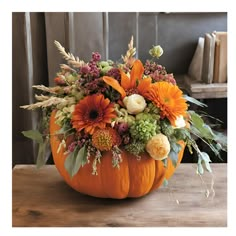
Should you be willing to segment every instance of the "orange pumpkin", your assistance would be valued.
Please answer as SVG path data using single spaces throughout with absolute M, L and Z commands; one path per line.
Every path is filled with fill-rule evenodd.
M 63 148 L 57 153 L 60 141 L 56 135 L 51 135 L 50 141 L 51 145 L 52 153 L 55 165 L 61 175 L 67 183 L 69 185 L 74 189 L 81 193 L 96 197 L 121 199 L 129 197 L 133 197 L 134 198 L 143 196 L 156 189 L 164 182 L 164 178 L 168 179 L 173 175 L 175 168 L 170 160 L 168 158 L 167 167 L 164 166 L 162 161 L 157 161 L 147 155 L 149 154 L 143 154 L 140 161 L 133 155 L 123 150 L 122 155 L 122 161 L 120 164 L 120 168 L 116 168 L 112 167 L 112 155 L 110 151 L 102 153 L 101 163 L 97 165 L 97 171 L 98 175 L 92 175 L 92 165 L 94 157 L 90 157 L 90 162 L 79 169 L 78 173 L 71 178 L 65 169 L 64 164 L 66 157 Z M 50 133 L 55 134 L 60 128 L 55 122 L 55 112 L 53 110 L 50 121 Z M 182 148 L 178 156 L 178 166 L 181 161 L 185 147 L 184 142 L 180 142 Z

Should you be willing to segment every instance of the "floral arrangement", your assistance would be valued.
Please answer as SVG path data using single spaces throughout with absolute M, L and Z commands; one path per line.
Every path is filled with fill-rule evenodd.
M 132 37 L 126 53 L 122 58 L 122 62 L 115 62 L 110 60 L 102 61 L 99 52 L 93 52 L 90 62 L 85 62 L 69 53 L 55 40 L 55 44 L 67 63 L 60 65 L 60 70 L 57 74 L 54 87 L 47 87 L 43 85 L 32 86 L 41 91 L 41 95 L 35 95 L 37 102 L 33 104 L 22 106 L 22 108 L 32 110 L 39 108 L 42 112 L 42 118 L 37 130 L 23 131 L 24 135 L 39 143 L 39 151 L 37 161 L 37 167 L 45 164 L 47 160 L 45 153 L 49 143 L 50 135 L 57 135 L 60 140 L 58 151 L 63 147 L 67 156 L 65 163 L 65 168 L 72 178 L 81 167 L 89 163 L 91 154 L 95 157 L 91 174 L 97 174 L 97 164 L 102 161 L 103 152 L 112 151 L 111 168 L 118 168 L 122 160 L 121 154 L 124 150 L 136 156 L 138 162 L 143 153 L 148 153 L 151 158 L 162 161 L 166 163 L 167 159 L 171 160 L 175 167 L 181 147 L 178 141 L 183 140 L 192 154 L 194 148 L 198 156 L 197 172 L 202 175 L 205 169 L 211 172 L 209 155 L 200 150 L 196 142 L 196 137 L 202 139 L 218 157 L 221 150 L 226 148 L 218 134 L 212 130 L 210 126 L 206 124 L 201 116 L 189 108 L 189 103 L 194 103 L 200 106 L 204 106 L 204 104 L 195 99 L 184 94 L 178 86 L 173 74 L 168 74 L 164 66 L 158 64 L 158 59 L 163 53 L 161 46 L 153 46 L 149 52 L 151 58 L 144 63 L 134 57 L 136 50 L 133 45 L 133 37 Z M 56 134 L 49 134 L 49 119 L 54 110 L 56 122 L 61 128 Z

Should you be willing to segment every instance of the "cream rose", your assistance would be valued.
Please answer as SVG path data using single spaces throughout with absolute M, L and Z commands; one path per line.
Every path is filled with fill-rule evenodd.
M 145 109 L 146 105 L 147 105 L 144 98 L 141 95 L 137 94 L 133 94 L 129 96 L 128 96 L 123 99 L 123 102 L 125 105 L 129 114 L 137 114 L 141 112 Z
M 146 150 L 153 159 L 158 160 L 162 160 L 168 157 L 168 155 L 170 151 L 170 144 L 167 137 L 163 134 L 160 133 L 154 136 L 147 142 L 146 146 Z
M 186 126 L 186 123 L 182 115 L 181 115 L 177 117 L 175 121 L 175 128 L 182 128 Z

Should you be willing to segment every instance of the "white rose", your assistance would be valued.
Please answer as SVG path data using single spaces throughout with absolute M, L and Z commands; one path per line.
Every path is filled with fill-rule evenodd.
M 141 95 L 137 94 L 133 94 L 129 96 L 124 98 L 123 101 L 123 102 L 125 105 L 129 114 L 137 114 L 141 112 L 145 109 L 146 105 L 147 105 L 144 98 Z
M 175 121 L 175 128 L 182 128 L 186 126 L 186 125 L 185 121 L 182 115 L 180 115 L 180 117 L 179 115 Z

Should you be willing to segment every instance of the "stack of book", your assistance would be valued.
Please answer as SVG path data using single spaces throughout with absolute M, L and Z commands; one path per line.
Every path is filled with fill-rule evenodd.
M 208 84 L 213 83 L 227 83 L 227 32 L 216 32 L 211 33 L 206 33 L 204 38 L 199 38 L 198 45 L 196 50 L 192 61 L 189 68 L 188 74 L 196 80 L 201 81 Z

